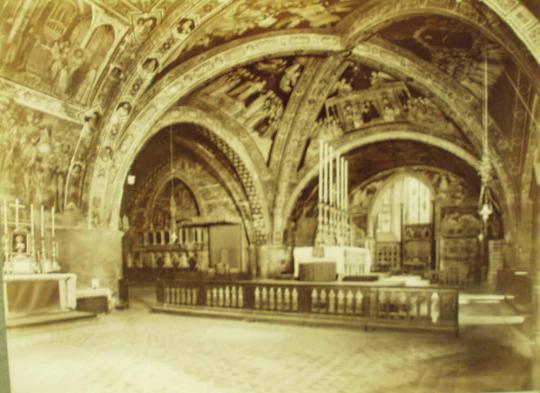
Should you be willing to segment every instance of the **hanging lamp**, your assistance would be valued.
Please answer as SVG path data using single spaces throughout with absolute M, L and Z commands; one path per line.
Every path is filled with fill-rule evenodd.
M 479 172 L 481 180 L 481 188 L 479 202 L 479 213 L 485 225 L 486 225 L 493 211 L 493 202 L 490 188 L 490 184 L 492 180 L 492 172 L 489 149 L 489 123 L 488 100 L 488 49 L 486 44 L 485 48 L 484 61 L 484 97 L 483 120 L 482 147 L 482 155 Z

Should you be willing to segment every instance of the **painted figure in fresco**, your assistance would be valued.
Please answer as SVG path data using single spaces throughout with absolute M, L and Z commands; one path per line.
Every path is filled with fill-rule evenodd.
M 132 108 L 130 102 L 123 102 L 118 105 L 116 110 L 111 119 L 112 126 L 111 131 L 113 136 L 117 134 L 122 126 L 128 118 Z
M 149 58 L 145 60 L 142 66 L 143 70 L 148 73 L 155 73 L 157 70 L 159 66 L 159 63 L 157 59 L 153 58 Z
M 195 23 L 192 19 L 188 18 L 183 18 L 177 23 L 176 28 L 178 34 L 182 36 L 186 36 L 190 34 L 195 28 Z
M 302 70 L 302 66 L 300 63 L 296 63 L 287 68 L 284 75 L 280 81 L 280 89 L 286 93 L 290 93 L 296 84 L 301 74 Z
M 244 101 L 252 95 L 258 93 L 262 93 L 266 86 L 266 81 L 259 78 L 254 79 L 256 80 L 248 80 L 244 82 L 227 94 L 230 96 L 237 99 L 241 101 Z

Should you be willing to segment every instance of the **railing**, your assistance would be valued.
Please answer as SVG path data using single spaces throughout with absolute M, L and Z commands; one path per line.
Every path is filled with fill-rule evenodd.
M 243 281 L 233 282 L 170 280 L 157 280 L 157 301 L 159 307 L 173 308 L 179 307 L 217 308 L 241 311 L 247 310 L 254 312 L 290 313 L 331 317 L 343 320 L 356 321 L 365 327 L 393 325 L 414 328 L 431 328 L 458 332 L 458 289 L 446 287 L 396 287 L 367 285 L 317 284 L 298 282 L 270 282 Z

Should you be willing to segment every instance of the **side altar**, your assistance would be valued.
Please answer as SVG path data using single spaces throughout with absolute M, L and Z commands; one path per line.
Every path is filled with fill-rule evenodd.
M 5 312 L 8 319 L 52 312 L 74 310 L 76 306 L 76 275 L 72 273 L 63 273 L 58 262 L 58 246 L 55 233 L 55 211 L 54 206 L 50 211 L 46 211 L 42 205 L 39 210 L 39 221 L 33 205 L 23 206 L 18 199 L 9 204 L 4 198 L 2 209 L 2 255 L 4 263 L 3 270 L 3 288 L 5 299 Z
M 350 276 L 360 276 L 369 274 L 371 270 L 371 254 L 367 248 L 353 247 L 349 210 L 348 191 L 348 162 L 338 154 L 334 154 L 332 147 L 321 140 L 319 145 L 318 188 L 318 218 L 317 229 L 314 247 L 297 247 L 293 250 L 294 266 L 294 276 L 304 280 L 319 280 L 323 281 Z

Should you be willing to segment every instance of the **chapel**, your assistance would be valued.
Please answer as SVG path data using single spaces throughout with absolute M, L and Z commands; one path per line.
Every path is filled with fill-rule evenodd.
M 5 0 L 0 3 L 0 387 L 0 393 L 56 392 L 75 385 L 80 392 L 465 392 L 540 391 L 540 6 L 539 0 Z

